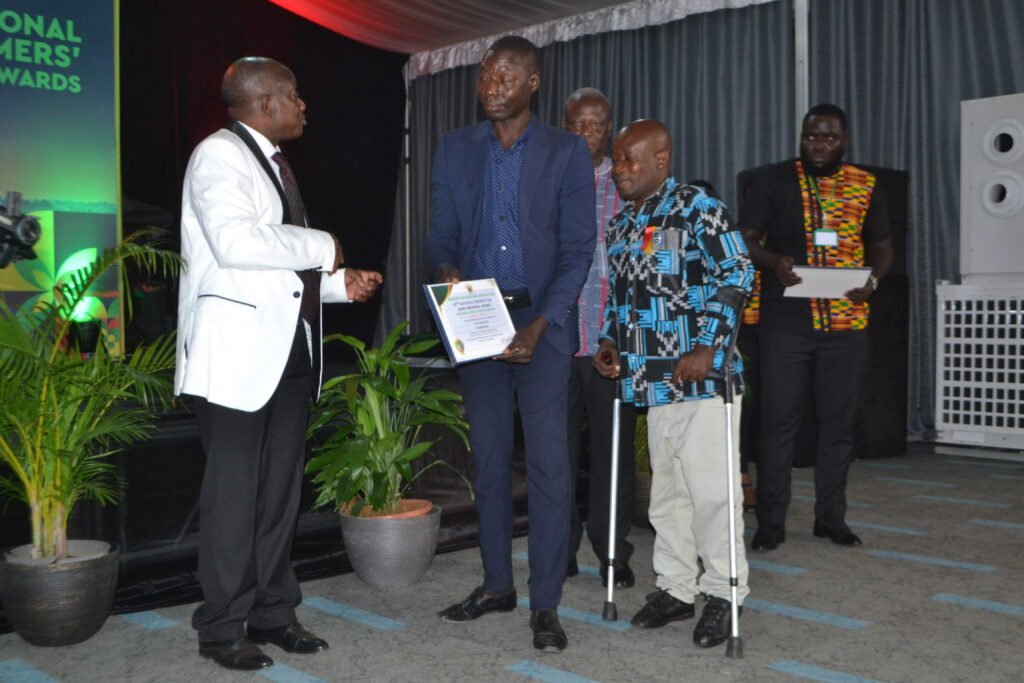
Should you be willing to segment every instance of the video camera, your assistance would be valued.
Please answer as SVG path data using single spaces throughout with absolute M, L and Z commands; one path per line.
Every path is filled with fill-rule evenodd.
M 21 214 L 21 193 L 9 191 L 6 196 L 6 206 L 0 206 L 0 268 L 4 268 L 12 262 L 35 259 L 37 256 L 32 247 L 39 239 L 41 231 L 38 220 L 31 216 Z

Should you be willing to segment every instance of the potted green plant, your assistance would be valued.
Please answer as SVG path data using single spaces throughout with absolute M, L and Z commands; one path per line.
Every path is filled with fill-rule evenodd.
M 357 357 L 357 371 L 326 381 L 308 430 L 308 438 L 321 439 L 313 449 L 314 455 L 306 467 L 317 491 L 316 506 L 334 506 L 341 514 L 341 524 L 346 553 L 358 576 L 373 587 L 395 587 L 415 583 L 427 570 L 435 553 L 441 509 L 426 501 L 415 503 L 404 497 L 416 479 L 434 466 L 447 464 L 438 459 L 416 469 L 419 460 L 430 452 L 436 441 L 422 438 L 421 431 L 425 425 L 436 425 L 451 431 L 468 449 L 467 424 L 462 415 L 461 395 L 453 391 L 437 387 L 429 369 L 414 377 L 407 358 L 426 351 L 438 343 L 437 339 L 408 340 L 398 343 L 407 323 L 400 323 L 378 348 L 367 348 L 361 340 L 345 335 L 331 335 L 327 341 L 339 340 L 354 349 Z
M 0 561 L 0 595 L 6 615 L 19 635 L 35 645 L 60 645 L 76 643 L 91 637 L 104 623 L 112 605 L 118 570 L 118 551 L 102 542 L 68 540 L 68 520 L 78 500 L 94 499 L 103 504 L 116 501 L 118 494 L 116 472 L 108 457 L 147 434 L 154 420 L 153 408 L 172 399 L 171 373 L 175 362 L 174 337 L 170 334 L 127 355 L 112 354 L 101 340 L 94 352 L 82 353 L 76 338 L 76 317 L 81 315 L 92 288 L 112 269 L 128 262 L 148 272 L 173 275 L 181 262 L 177 254 L 149 244 L 156 231 L 141 231 L 102 253 L 94 262 L 59 279 L 51 295 L 34 304 L 15 309 L 0 298 L 0 492 L 28 505 L 33 543 L 8 551 Z

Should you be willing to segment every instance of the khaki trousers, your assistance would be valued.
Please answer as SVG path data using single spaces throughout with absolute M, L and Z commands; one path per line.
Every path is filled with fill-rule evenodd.
M 720 397 L 651 407 L 648 412 L 648 436 L 652 476 L 649 518 L 656 532 L 652 565 L 657 577 L 656 585 L 682 601 L 692 604 L 698 592 L 731 600 L 730 585 L 725 405 Z M 733 404 L 733 453 L 738 599 L 740 605 L 749 592 L 747 584 L 748 570 L 743 539 L 744 528 L 739 470 L 739 431 L 741 406 L 739 399 Z M 704 573 L 699 576 L 698 556 L 703 561 Z

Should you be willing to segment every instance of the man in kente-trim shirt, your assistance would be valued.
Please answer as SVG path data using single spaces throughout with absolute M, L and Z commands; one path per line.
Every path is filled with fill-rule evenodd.
M 832 104 L 821 104 L 810 109 L 803 119 L 799 159 L 782 162 L 762 172 L 751 186 L 740 221 L 754 262 L 762 272 L 763 289 L 760 320 L 762 432 L 757 473 L 757 530 L 751 544 L 752 550 L 771 551 L 785 541 L 785 521 L 791 494 L 791 468 L 797 448 L 801 421 L 808 401 L 814 400 L 817 415 L 814 535 L 844 546 L 858 546 L 862 541 L 846 525 L 846 481 L 853 448 L 853 433 L 859 396 L 868 363 L 868 301 L 891 266 L 893 255 L 886 202 L 873 174 L 842 161 L 848 140 L 846 113 Z M 837 299 L 796 298 L 783 295 L 786 288 L 802 281 L 793 271 L 794 264 L 827 267 L 872 267 L 863 284 Z
M 698 647 L 712 647 L 727 640 L 731 628 L 729 520 L 724 390 L 724 372 L 732 373 L 736 387 L 741 385 L 739 358 L 724 368 L 726 349 L 739 323 L 744 296 L 750 291 L 754 271 L 743 240 L 722 202 L 695 186 L 680 184 L 671 175 L 671 138 L 663 123 L 646 119 L 628 125 L 613 142 L 613 174 L 620 196 L 630 204 L 614 218 L 608 230 L 609 292 L 605 332 L 593 364 L 604 377 L 622 377 L 623 399 L 648 408 L 648 438 L 652 475 L 649 518 L 656 531 L 653 560 L 657 588 L 631 622 L 641 628 L 654 628 L 695 615 L 694 601 L 699 592 L 709 596 L 692 638 Z M 747 566 L 742 541 L 736 547 L 739 604 L 748 595 Z M 739 477 L 734 478 L 736 539 L 743 539 Z M 737 401 L 732 439 L 737 444 L 740 406 Z M 730 465 L 738 472 L 740 455 L 735 450 Z M 698 558 L 702 559 L 705 572 L 700 574 Z

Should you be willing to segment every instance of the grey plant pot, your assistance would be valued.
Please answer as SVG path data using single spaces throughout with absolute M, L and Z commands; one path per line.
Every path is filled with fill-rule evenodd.
M 93 636 L 104 624 L 111 610 L 118 577 L 118 550 L 103 542 L 70 540 L 69 544 L 69 558 L 55 563 L 47 560 L 32 560 L 28 558 L 30 546 L 21 546 L 5 554 L 0 564 L 0 594 L 5 612 L 16 632 L 29 643 L 41 646 L 62 646 L 82 642 Z
M 359 578 L 366 583 L 377 588 L 396 588 L 414 584 L 423 576 L 431 564 L 436 550 L 442 509 L 435 505 L 426 516 L 397 519 L 355 517 L 340 515 L 343 538 L 346 554 Z

